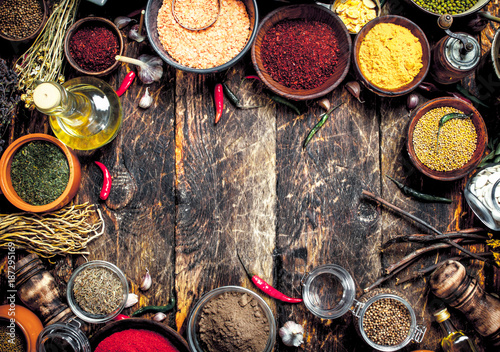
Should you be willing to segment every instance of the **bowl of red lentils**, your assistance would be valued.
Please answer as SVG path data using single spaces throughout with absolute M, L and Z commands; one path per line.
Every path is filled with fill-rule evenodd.
M 154 50 L 166 63 L 175 68 L 183 71 L 203 74 L 223 71 L 228 69 L 245 56 L 250 49 L 257 32 L 258 22 L 258 9 L 256 0 L 200 0 L 195 7 L 190 0 L 176 0 L 173 7 L 172 0 L 148 0 L 145 16 L 145 26 L 149 41 Z M 202 30 L 196 30 L 208 24 L 208 27 Z
M 121 63 L 114 58 L 123 54 L 124 46 L 122 35 L 116 25 L 109 20 L 101 17 L 87 17 L 79 20 L 70 27 L 65 37 L 64 50 L 65 56 L 71 67 L 81 74 L 91 76 L 104 76 L 115 70 Z
M 289 99 L 296 100 L 306 100 L 315 99 L 325 95 L 337 87 L 345 78 L 349 70 L 352 47 L 352 42 L 347 28 L 337 14 L 322 6 L 311 4 L 303 4 L 281 7 L 268 14 L 262 21 L 256 38 L 252 48 L 252 59 L 253 65 L 258 75 L 266 86 L 275 93 Z
M 45 0 L 2 0 L 0 3 L 0 37 L 9 41 L 16 42 L 28 41 L 33 39 L 39 34 L 46 22 L 48 15 L 48 7 Z
M 415 167 L 425 175 L 434 179 L 444 181 L 450 181 L 463 178 L 475 169 L 481 160 L 487 144 L 488 138 L 485 122 L 474 106 L 460 99 L 451 97 L 443 97 L 431 100 L 420 106 L 412 112 L 411 119 L 408 129 L 407 148 L 410 159 Z

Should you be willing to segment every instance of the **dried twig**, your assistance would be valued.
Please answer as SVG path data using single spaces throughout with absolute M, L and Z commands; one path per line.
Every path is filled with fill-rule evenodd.
M 436 235 L 418 234 L 398 236 L 388 240 L 382 245 L 382 249 L 386 248 L 393 244 L 403 242 L 412 242 L 423 243 L 440 241 L 448 239 L 464 239 L 481 240 L 485 240 L 489 239 L 487 232 L 487 230 L 480 228 L 472 228 L 456 231 L 443 233 L 443 235 Z M 478 234 L 482 232 L 485 234 Z

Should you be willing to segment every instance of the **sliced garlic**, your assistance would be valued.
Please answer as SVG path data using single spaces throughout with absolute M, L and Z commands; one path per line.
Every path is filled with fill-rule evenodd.
M 376 3 L 370 0 L 363 0 L 363 3 L 366 7 L 372 9 L 377 7 Z

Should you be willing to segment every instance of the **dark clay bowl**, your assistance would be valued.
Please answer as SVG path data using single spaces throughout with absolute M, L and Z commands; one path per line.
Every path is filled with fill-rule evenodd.
M 112 31 L 115 36 L 117 37 L 119 45 L 118 55 L 123 55 L 124 45 L 123 38 L 120 31 L 114 23 L 104 18 L 98 17 L 87 17 L 79 20 L 70 27 L 65 37 L 64 46 L 64 53 L 67 60 L 71 67 L 81 74 L 89 76 L 106 76 L 120 66 L 120 61 L 114 61 L 113 64 L 104 70 L 98 71 L 89 71 L 81 67 L 73 58 L 70 52 L 69 46 L 71 37 L 82 27 L 94 25 L 103 25 Z
M 127 319 L 119 320 L 105 325 L 90 338 L 90 345 L 93 352 L 103 340 L 115 333 L 130 329 L 142 330 L 146 330 L 158 333 L 168 340 L 179 352 L 190 352 L 187 342 L 184 339 L 178 332 L 166 325 L 148 319 L 140 318 L 129 318 Z
M 241 60 L 250 49 L 256 36 L 259 19 L 258 9 L 256 0 L 242 0 L 246 7 L 250 21 L 250 35 L 246 44 L 239 54 L 229 61 L 221 65 L 212 68 L 200 69 L 185 66 L 174 60 L 170 54 L 166 51 L 161 43 L 157 29 L 157 18 L 159 10 L 163 4 L 163 0 L 148 0 L 145 17 L 145 26 L 150 44 L 159 56 L 169 65 L 175 68 L 183 71 L 202 74 L 220 72 L 228 69 Z
M 25 42 L 30 41 L 34 39 L 38 36 L 45 25 L 47 21 L 49 15 L 49 11 L 48 7 L 47 2 L 46 0 L 38 0 L 41 2 L 43 14 L 42 21 L 35 31 L 30 35 L 26 37 L 20 38 L 13 38 L 6 35 L 1 32 L 0 33 L 0 38 L 13 42 Z M 5 0 L 0 0 L 0 4 L 1 3 Z
M 422 30 L 413 22 L 404 17 L 393 15 L 388 15 L 376 18 L 364 26 L 356 36 L 354 43 L 353 56 L 354 70 L 360 82 L 370 90 L 380 96 L 391 97 L 401 96 L 407 94 L 415 89 L 425 78 L 429 70 L 431 50 L 426 36 Z M 422 47 L 422 63 L 423 65 L 419 72 L 410 83 L 395 89 L 386 89 L 373 85 L 362 73 L 360 67 L 359 53 L 361 44 L 369 31 L 379 23 L 392 23 L 409 29 L 414 36 L 418 39 Z
M 485 122 L 477 110 L 471 105 L 458 98 L 446 97 L 431 100 L 425 103 L 413 111 L 408 129 L 407 146 L 407 150 L 411 161 L 416 168 L 425 175 L 434 179 L 442 181 L 450 181 L 459 179 L 464 177 L 474 170 L 480 162 L 484 153 L 487 144 L 488 138 Z M 477 146 L 470 160 L 461 168 L 450 171 L 438 171 L 430 169 L 417 158 L 413 145 L 413 134 L 417 123 L 421 117 L 431 110 L 440 107 L 453 107 L 462 111 L 466 114 L 474 113 L 471 118 L 477 134 Z
M 279 8 L 268 14 L 262 21 L 255 41 L 252 48 L 252 59 L 253 65 L 257 73 L 265 85 L 273 92 L 286 98 L 294 100 L 304 100 L 315 99 L 323 96 L 335 89 L 343 80 L 346 76 L 349 70 L 352 47 L 351 37 L 345 25 L 336 14 L 321 5 L 292 5 Z M 305 19 L 312 21 L 319 21 L 328 24 L 334 31 L 338 40 L 339 50 L 339 54 L 337 67 L 333 75 L 325 82 L 321 85 L 313 89 L 305 89 L 301 90 L 289 88 L 274 80 L 264 67 L 261 55 L 261 46 L 267 31 L 274 27 L 281 20 Z

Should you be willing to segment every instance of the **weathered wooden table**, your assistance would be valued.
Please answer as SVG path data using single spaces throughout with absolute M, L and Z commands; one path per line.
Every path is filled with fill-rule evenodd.
M 382 274 L 383 269 L 419 247 L 415 244 L 397 244 L 382 253 L 379 246 L 396 235 L 425 233 L 425 229 L 385 208 L 363 198 L 360 193 L 366 188 L 444 231 L 481 225 L 465 202 L 462 192 L 467 179 L 450 182 L 439 182 L 423 176 L 410 163 L 405 146 L 405 128 L 409 121 L 405 98 L 381 98 L 364 90 L 365 103 L 361 104 L 341 86 L 326 96 L 334 104 L 344 102 L 304 150 L 301 144 L 323 110 L 313 101 L 299 104 L 304 113 L 298 117 L 290 108 L 270 102 L 260 109 L 240 110 L 226 100 L 222 120 L 214 126 L 213 88 L 216 83 L 225 81 L 237 88 L 243 76 L 255 73 L 249 55 L 228 71 L 209 75 L 190 74 L 167 67 L 161 82 L 149 86 L 155 102 L 147 111 L 138 107 L 138 101 L 146 87 L 137 80 L 121 99 L 124 109 L 124 122 L 120 133 L 112 143 L 92 153 L 80 154 L 83 178 L 75 203 L 96 203 L 104 214 L 106 233 L 90 244 L 89 260 L 100 259 L 116 263 L 128 277 L 132 291 L 140 296 L 139 304 L 122 312 L 128 314 L 139 306 L 166 304 L 173 291 L 178 305 L 165 322 L 185 335 L 187 319 L 195 303 L 209 290 L 226 285 L 240 285 L 261 293 L 274 311 L 278 328 L 290 319 L 304 326 L 307 334 L 300 351 L 366 351 L 370 349 L 357 336 L 350 313 L 336 320 L 322 320 L 311 314 L 302 304 L 292 305 L 271 299 L 257 290 L 246 276 L 237 258 L 237 251 L 252 271 L 289 296 L 301 296 L 301 280 L 307 272 L 322 264 L 336 263 L 350 272 L 356 283 L 357 297 Z M 382 285 L 404 291 L 414 305 L 418 320 L 428 328 L 424 341 L 405 350 L 423 349 L 438 350 L 441 332 L 427 307 L 429 292 L 426 277 L 396 285 L 415 270 L 443 260 L 456 251 L 434 252 Z M 38 132 L 51 133 L 46 117 L 21 110 L 12 125 L 9 142 L 24 134 Z M 410 11 L 403 2 L 388 0 L 382 12 L 406 15 L 423 27 L 432 42 L 445 35 L 432 20 Z M 415 189 L 452 198 L 453 204 L 422 203 L 405 196 L 386 178 L 390 174 Z M 112 19 L 136 9 L 142 4 L 124 5 L 117 0 L 109 0 L 105 8 L 82 3 L 79 15 L 94 14 Z M 500 292 L 500 282 L 497 270 L 480 262 L 465 260 L 467 267 L 489 291 Z M 104 162 L 113 176 L 113 186 L 107 202 L 98 199 L 103 176 L 93 160 Z M 61 268 L 71 268 L 83 262 L 82 257 L 59 258 L 56 265 L 48 265 L 63 289 L 67 278 L 58 276 Z M 147 42 L 139 44 L 125 39 L 128 57 L 152 52 Z M 490 23 L 478 38 L 485 53 L 499 24 Z M 491 134 L 495 133 L 498 108 L 481 109 Z M 132 66 L 125 65 L 105 79 L 116 88 Z M 150 291 L 140 292 L 138 284 L 147 267 L 154 279 Z M 245 99 L 256 91 L 255 83 L 246 81 L 237 93 Z M 453 321 L 476 337 L 472 327 L 466 323 L 460 313 L 452 311 Z M 285 3 L 259 1 L 261 17 L 271 9 Z M 486 9 L 492 13 L 500 13 L 499 0 L 493 0 Z M 20 47 L 8 47 L 11 58 L 23 52 Z M 275 351 L 291 350 L 278 339 Z M 2 197 L 2 210 L 14 211 Z M 472 250 L 483 251 L 483 246 L 473 246 Z M 470 76 L 463 84 L 471 87 Z

